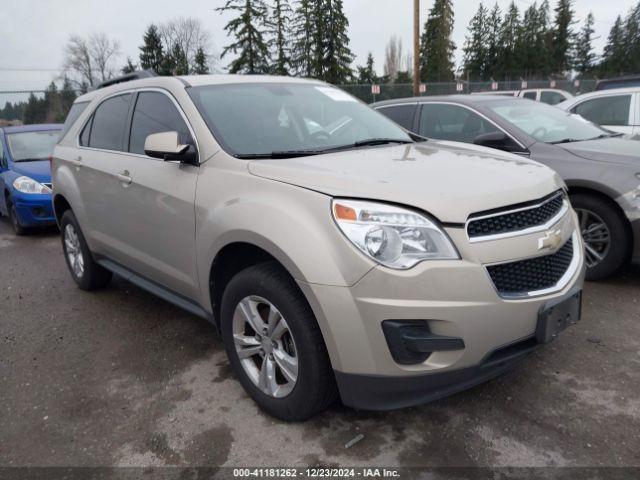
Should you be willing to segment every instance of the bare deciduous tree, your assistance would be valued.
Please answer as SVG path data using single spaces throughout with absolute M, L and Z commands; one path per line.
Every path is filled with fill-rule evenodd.
M 394 82 L 396 79 L 399 71 L 403 70 L 403 64 L 405 60 L 403 56 L 402 40 L 396 36 L 392 36 L 389 41 L 386 47 L 385 52 L 384 75 L 389 77 L 389 81 Z
M 120 46 L 118 40 L 110 39 L 105 33 L 96 33 L 86 38 L 75 35 L 71 36 L 65 47 L 65 54 L 64 67 L 66 71 L 74 72 L 79 78 L 76 82 L 81 83 L 85 82 L 92 87 L 98 83 L 109 79 L 113 77 L 117 70 L 115 63 L 120 54 Z
M 201 50 L 209 61 L 214 57 L 210 52 L 211 42 L 211 34 L 203 25 L 200 19 L 191 17 L 180 17 L 171 20 L 159 26 L 159 32 L 166 52 L 174 51 L 176 45 L 179 45 L 181 51 L 186 55 L 189 66 L 189 70 L 197 70 L 197 61 L 198 51 Z

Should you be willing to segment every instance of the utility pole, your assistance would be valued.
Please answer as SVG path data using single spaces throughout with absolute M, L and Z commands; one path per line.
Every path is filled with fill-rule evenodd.
M 420 0 L 414 0 L 414 32 L 413 47 L 414 53 L 413 64 L 413 93 L 415 97 L 420 95 L 420 20 Z

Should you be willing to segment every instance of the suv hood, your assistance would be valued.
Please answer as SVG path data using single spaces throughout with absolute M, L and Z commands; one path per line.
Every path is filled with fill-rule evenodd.
M 589 160 L 636 165 L 640 165 L 640 143 L 636 140 L 618 137 L 595 140 L 591 140 L 557 145 L 563 149 L 579 157 Z
M 251 161 L 248 166 L 250 173 L 261 177 L 291 184 L 337 197 L 351 197 L 391 202 L 415 207 L 429 213 L 442 222 L 463 224 L 471 213 L 507 206 L 540 198 L 564 186 L 561 178 L 550 169 L 538 163 L 513 155 L 486 148 L 452 142 L 429 141 L 428 143 L 361 149 L 293 159 Z

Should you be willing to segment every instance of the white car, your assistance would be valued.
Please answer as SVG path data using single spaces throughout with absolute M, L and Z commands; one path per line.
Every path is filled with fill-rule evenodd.
M 573 98 L 561 103 L 557 107 L 578 115 L 609 130 L 630 135 L 640 135 L 640 87 L 630 87 L 615 89 L 603 90 L 585 94 Z
M 573 98 L 572 94 L 564 90 L 547 88 L 539 88 L 537 89 L 511 90 L 482 92 L 475 92 L 471 94 L 479 94 L 509 96 L 524 98 L 552 105 L 556 105 L 562 102 Z

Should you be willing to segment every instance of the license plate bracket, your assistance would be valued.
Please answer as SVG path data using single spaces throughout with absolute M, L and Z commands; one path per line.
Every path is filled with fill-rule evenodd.
M 548 343 L 556 338 L 559 333 L 580 320 L 582 307 L 582 291 L 578 290 L 559 300 L 550 302 L 543 307 L 539 313 L 536 332 L 536 337 L 539 343 Z

